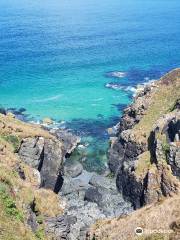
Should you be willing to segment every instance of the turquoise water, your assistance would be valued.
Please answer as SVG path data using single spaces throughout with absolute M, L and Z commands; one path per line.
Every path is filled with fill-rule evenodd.
M 91 0 L 45 0 L 0 0 L 0 103 L 5 107 L 26 108 L 28 113 L 36 119 L 40 119 L 48 116 L 58 121 L 66 121 L 70 127 L 75 128 L 85 136 L 92 137 L 97 144 L 93 144 L 92 151 L 97 152 L 102 151 L 104 140 L 107 136 L 105 129 L 117 121 L 116 117 L 120 115 L 123 107 L 131 101 L 132 93 L 128 87 L 132 87 L 139 83 L 157 78 L 169 70 L 180 65 L 180 19 L 179 15 L 180 5 L 180 0 L 104 0 L 99 1 Z M 127 73 L 123 78 L 115 78 L 107 76 L 107 72 L 120 71 Z M 105 87 L 107 83 L 118 83 L 119 89 L 113 89 Z M 93 163 L 98 162 L 96 159 L 98 154 L 91 158 Z

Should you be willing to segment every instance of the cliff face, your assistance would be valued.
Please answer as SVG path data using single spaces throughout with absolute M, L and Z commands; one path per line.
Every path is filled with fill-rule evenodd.
M 68 217 L 63 217 L 64 205 L 64 201 L 56 194 L 60 189 L 62 185 L 63 177 L 62 179 L 63 163 L 66 156 L 72 152 L 79 140 L 68 132 L 63 131 L 45 131 L 40 126 L 24 123 L 18 120 L 11 114 L 0 114 L 0 239 L 30 240 L 35 239 L 60 239 L 65 236 L 69 231 L 69 221 Z
M 134 102 L 126 109 L 118 126 L 118 133 L 116 138 L 113 138 L 109 152 L 109 167 L 117 176 L 117 186 L 120 192 L 122 192 L 124 197 L 131 201 L 135 209 L 138 208 L 148 203 L 156 202 L 165 196 L 170 196 L 178 190 L 178 181 L 173 175 L 180 177 L 180 157 L 179 153 L 180 149 L 180 113 L 179 109 L 180 87 L 180 69 L 176 69 L 163 77 L 158 81 L 149 84 L 138 89 Z
M 116 126 L 117 132 L 117 136 L 111 138 L 111 145 L 109 151 L 109 167 L 116 177 L 116 183 L 119 190 L 123 195 L 127 199 L 132 203 L 135 209 L 144 207 L 126 216 L 122 216 L 109 220 L 100 220 L 90 228 L 87 238 L 88 240 L 93 239 L 123 240 L 127 239 L 131 240 L 138 239 L 146 240 L 163 239 L 173 240 L 180 239 L 179 217 L 180 217 L 179 207 L 180 199 L 180 185 L 179 181 L 180 175 L 180 78 L 180 69 L 175 69 L 157 81 L 138 88 L 137 94 L 132 104 L 126 108 L 120 122 Z M 141 228 L 140 234 L 134 232 L 137 227 Z

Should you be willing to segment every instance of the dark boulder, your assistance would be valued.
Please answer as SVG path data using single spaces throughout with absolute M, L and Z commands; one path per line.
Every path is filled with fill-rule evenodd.
M 97 188 L 91 187 L 87 189 L 85 193 L 85 201 L 97 203 L 97 204 L 102 201 L 102 195 Z

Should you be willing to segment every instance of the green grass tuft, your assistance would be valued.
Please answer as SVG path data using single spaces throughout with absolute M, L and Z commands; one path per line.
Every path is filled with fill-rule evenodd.
M 23 214 L 18 210 L 14 201 L 10 195 L 8 188 L 5 183 L 0 183 L 0 200 L 2 203 L 5 209 L 6 214 L 10 216 L 14 217 L 18 220 L 23 221 Z
M 8 136 L 4 135 L 6 136 L 2 136 L 4 140 L 11 144 L 13 146 L 14 150 L 14 152 L 18 152 L 20 145 L 21 141 L 20 141 L 19 137 L 18 137 L 14 135 L 6 135 Z

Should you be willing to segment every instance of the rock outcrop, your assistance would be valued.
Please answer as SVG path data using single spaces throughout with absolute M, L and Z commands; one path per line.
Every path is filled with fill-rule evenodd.
M 19 147 L 18 153 L 21 159 L 27 164 L 36 169 L 40 172 L 41 176 L 41 186 L 46 188 L 50 188 L 56 192 L 59 192 L 63 182 L 62 174 L 63 168 L 63 164 L 65 160 L 67 153 L 69 156 L 74 149 L 76 147 L 80 140 L 79 138 L 66 131 L 60 130 L 51 130 L 50 133 L 55 137 L 48 138 L 44 138 L 43 136 L 23 138 Z
M 40 188 L 42 184 L 42 180 L 44 176 L 42 171 L 43 165 L 50 168 L 53 162 L 49 163 L 50 159 L 54 162 L 58 154 L 62 152 L 62 143 L 59 142 L 61 149 L 59 147 L 57 138 L 37 125 L 25 123 L 18 120 L 11 114 L 0 114 L 0 239 L 36 240 L 37 239 L 57 239 L 48 232 L 48 222 L 46 225 L 46 220 L 57 219 L 63 215 L 64 203 L 59 196 L 49 189 Z M 50 181 L 57 179 L 56 173 L 59 172 L 59 168 L 54 174 L 52 172 L 48 172 Z M 47 165 L 42 164 L 40 173 L 39 171 L 42 160 L 47 162 Z M 56 165 L 61 166 L 58 161 L 53 163 Z M 54 191 L 54 182 L 52 185 Z
M 163 77 L 158 81 L 139 87 L 134 101 L 130 106 L 126 108 L 120 122 L 116 127 L 118 126 L 118 132 L 115 138 L 112 138 L 111 145 L 109 152 L 109 166 L 112 172 L 117 175 L 117 186 L 119 190 L 125 198 L 131 201 L 135 208 L 138 208 L 148 203 L 156 202 L 164 196 L 169 196 L 178 190 L 178 181 L 172 174 L 172 173 L 179 178 L 179 159 L 180 144 L 179 140 L 180 122 L 179 101 L 180 93 L 180 69 L 176 69 Z

